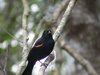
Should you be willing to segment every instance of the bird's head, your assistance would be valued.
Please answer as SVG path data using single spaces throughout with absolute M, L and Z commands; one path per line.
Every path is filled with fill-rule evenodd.
M 42 35 L 42 37 L 47 38 L 45 39 L 49 38 L 52 38 L 52 33 L 50 29 L 48 29 L 44 31 Z

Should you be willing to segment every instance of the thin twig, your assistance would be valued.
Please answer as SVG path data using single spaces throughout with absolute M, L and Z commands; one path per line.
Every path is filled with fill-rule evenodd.
M 6 31 L 5 32 L 14 39 L 17 40 L 20 44 L 24 44 L 22 43 L 24 42 L 18 39 L 13 35 Z

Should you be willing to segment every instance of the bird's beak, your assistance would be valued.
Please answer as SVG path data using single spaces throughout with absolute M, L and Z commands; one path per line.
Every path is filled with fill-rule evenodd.
M 50 29 L 48 33 L 50 34 L 51 33 Z

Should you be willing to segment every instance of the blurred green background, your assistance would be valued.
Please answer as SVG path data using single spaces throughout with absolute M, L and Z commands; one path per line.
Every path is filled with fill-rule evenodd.
M 62 35 L 59 40 L 61 43 L 61 39 L 64 39 L 66 43 L 66 45 L 68 45 L 76 50 L 85 58 L 90 62 L 97 72 L 99 75 L 100 73 L 100 30 L 100 0 L 78 0 L 71 14 L 62 34 Z M 5 66 L 6 63 L 6 71 L 7 75 L 15 75 L 17 69 L 22 57 L 22 48 L 16 39 L 15 39 L 10 35 L 12 35 L 18 39 L 23 40 L 22 35 L 23 37 L 22 21 L 23 9 L 23 5 L 21 0 L 0 0 L 0 75 L 4 75 L 4 74 L 1 68 Z M 69 1 L 67 0 L 31 0 L 27 1 L 29 2 L 30 13 L 28 21 L 28 27 L 29 39 L 28 43 L 30 44 L 37 32 L 36 31 L 38 27 L 39 23 L 41 23 L 41 20 L 44 20 L 43 23 L 40 28 L 38 35 L 45 29 L 49 28 L 53 30 L 55 30 L 57 27 L 67 6 L 68 3 L 66 3 L 66 4 L 62 10 L 60 12 L 56 20 L 50 20 L 52 19 L 52 15 L 54 12 L 58 14 L 57 10 L 56 12 L 55 10 L 60 8 L 63 1 Z M 88 75 L 88 74 L 81 65 L 77 62 L 66 52 L 60 48 L 59 43 L 55 48 L 57 55 L 56 59 L 51 63 L 46 72 L 47 75 Z M 33 70 L 33 74 L 37 75 L 39 66 L 36 66 L 34 72 Z M 40 64 L 39 62 L 36 64 Z

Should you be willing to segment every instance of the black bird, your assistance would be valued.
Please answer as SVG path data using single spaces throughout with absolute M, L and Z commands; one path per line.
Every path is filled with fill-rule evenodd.
M 35 43 L 29 53 L 27 60 L 28 60 L 28 64 L 26 68 L 22 74 L 23 75 L 31 75 L 32 74 L 32 70 L 36 62 L 37 61 L 42 59 L 49 55 L 52 51 L 55 43 L 52 37 L 52 33 L 51 30 L 47 29 L 49 30 L 45 30 L 42 35 Z

